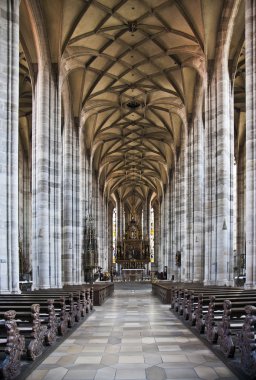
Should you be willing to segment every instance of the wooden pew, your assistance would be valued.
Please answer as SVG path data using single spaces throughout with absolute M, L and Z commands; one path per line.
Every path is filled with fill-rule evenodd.
M 8 329 L 5 325 L 5 322 L 0 323 L 0 332 L 2 329 L 2 335 L 0 335 L 0 377 L 8 379 L 15 377 L 20 373 L 21 364 L 20 363 L 21 358 L 34 360 L 38 358 L 43 350 L 43 344 L 54 344 L 58 330 L 59 334 L 64 335 L 68 327 L 72 327 L 76 321 L 90 312 L 93 308 L 93 289 L 87 286 L 82 289 L 70 291 L 64 289 L 44 290 L 29 292 L 17 295 L 1 295 L 0 304 L 0 315 L 8 317 L 10 308 L 14 308 L 17 310 L 11 312 L 10 324 L 15 325 L 18 333 L 19 331 L 19 339 L 23 342 L 23 346 L 17 352 L 17 341 L 11 335 L 8 341 Z M 9 343 L 14 341 L 15 345 L 13 348 L 9 347 Z
M 92 301 L 91 310 L 92 310 L 93 305 L 98 306 L 103 304 L 107 298 L 111 296 L 113 294 L 114 290 L 114 284 L 110 282 L 105 282 L 101 281 L 99 282 L 95 282 L 91 287 L 88 285 L 83 284 L 79 285 L 65 285 L 63 289 L 66 289 L 71 291 L 73 289 L 77 290 L 86 289 L 90 291 L 90 297 Z
M 224 311 L 222 318 L 217 327 L 218 339 L 217 343 L 219 344 L 221 350 L 226 357 L 233 358 L 235 353 L 235 351 L 237 344 L 237 334 L 241 329 L 243 325 L 243 321 L 245 317 L 245 307 L 246 305 L 242 300 L 240 304 L 239 302 L 233 303 L 238 307 L 232 307 L 232 302 L 229 300 L 225 300 L 223 306 Z
M 176 300 L 174 304 L 174 310 L 178 311 L 180 315 L 183 315 L 185 320 L 188 320 L 192 326 L 197 324 L 197 328 L 202 334 L 203 330 L 203 319 L 202 319 L 208 308 L 208 306 L 212 296 L 214 296 L 216 300 L 221 303 L 227 298 L 239 301 L 241 298 L 245 298 L 249 301 L 255 299 L 256 301 L 256 293 L 255 291 L 239 289 L 214 288 L 212 289 L 199 289 L 200 291 L 198 294 L 198 290 L 185 290 L 179 291 L 179 296 L 176 295 Z
M 247 290 L 235 288 L 219 287 L 214 287 L 206 288 L 202 288 L 183 289 L 185 288 L 180 289 L 176 289 L 174 293 L 175 300 L 174 301 L 174 310 L 178 312 L 181 315 L 185 314 L 185 320 L 189 319 L 187 310 L 189 307 L 191 297 L 193 294 L 193 302 L 196 303 L 201 293 L 203 293 L 205 297 L 213 295 L 217 296 L 223 299 L 230 297 L 237 297 L 244 296 L 246 293 L 249 297 L 254 294 L 251 290 Z
M 16 377 L 20 374 L 21 368 L 21 356 L 25 348 L 25 341 L 24 337 L 20 335 L 15 318 L 17 313 L 13 310 L 9 310 L 4 313 L 4 321 L 1 321 L 0 326 L 0 377 L 4 379 L 10 379 Z
M 218 343 L 218 350 L 222 351 L 223 355 L 231 360 L 236 352 L 236 363 L 239 358 L 239 351 L 240 353 L 241 367 L 245 374 L 249 376 L 251 380 L 256 380 L 256 306 L 256 289 L 249 289 L 212 286 L 207 287 L 188 284 L 181 286 L 175 286 L 170 287 L 171 301 L 172 309 L 182 316 L 186 322 L 195 327 L 196 331 L 201 334 L 205 333 L 205 337 L 211 344 Z
M 29 294 L 39 295 L 47 297 L 50 295 L 55 298 L 63 296 L 67 297 L 66 298 L 66 308 L 69 312 L 69 326 L 72 327 L 74 323 L 80 321 L 81 317 L 86 315 L 93 307 L 90 296 L 90 289 L 73 290 L 72 292 L 68 290 L 64 289 L 60 289 L 49 289 L 35 290 Z
M 68 291 L 70 292 L 75 291 L 82 292 L 82 293 L 84 296 L 83 300 L 84 304 L 84 312 L 83 316 L 93 310 L 94 302 L 94 290 L 92 286 L 81 284 L 83 285 L 65 285 L 63 288 L 64 291 Z
M 56 324 L 57 326 L 57 331 L 59 335 L 63 335 L 66 333 L 68 326 L 68 314 L 66 310 L 66 302 L 65 297 L 61 297 L 58 299 L 53 300 L 48 297 L 40 296 L 30 295 L 7 295 L 1 296 L 0 306 L 13 307 L 16 305 L 19 307 L 23 305 L 29 307 L 32 303 L 36 303 L 40 304 L 40 315 L 41 323 L 46 324 L 49 330 L 46 333 L 46 341 L 49 346 L 55 341 L 56 337 Z
M 216 343 L 218 338 L 218 324 L 221 320 L 223 316 L 223 303 L 227 297 L 232 302 L 234 307 L 239 308 L 236 310 L 236 314 L 243 313 L 243 309 L 245 305 L 252 302 L 256 302 L 256 292 L 252 290 L 234 289 L 218 288 L 213 289 L 203 289 L 204 293 L 195 294 L 195 290 L 191 291 L 184 289 L 179 292 L 179 296 L 176 295 L 175 307 L 173 308 L 180 313 L 179 314 L 184 316 L 184 319 L 189 321 L 190 324 L 196 328 L 199 333 L 203 334 L 206 328 L 206 334 L 207 338 L 210 343 Z M 237 324 L 237 328 L 241 327 L 241 322 L 239 327 Z M 230 352 L 228 356 L 232 356 Z M 235 316 L 237 319 L 239 316 Z M 233 313 L 235 313 L 234 309 Z
M 59 333 L 64 334 L 67 328 L 66 323 L 66 314 L 68 317 L 68 327 L 71 327 L 83 317 L 93 309 L 93 290 L 89 288 L 85 289 L 75 290 L 71 293 L 69 290 L 59 289 L 51 289 L 35 290 L 28 293 L 26 292 L 18 296 L 28 299 L 32 300 L 32 297 L 40 303 L 45 301 L 48 297 L 54 297 L 55 301 L 58 300 L 58 305 L 55 304 L 56 312 L 60 313 L 60 318 Z
M 237 345 L 240 352 L 240 356 L 241 366 L 245 373 L 247 373 L 250 377 L 255 379 L 256 375 L 256 307 L 252 305 L 247 305 L 245 308 L 245 312 L 246 314 L 242 328 L 238 334 Z
M 97 282 L 93 284 L 94 298 L 94 304 L 98 306 L 102 305 L 106 300 L 107 298 L 111 297 L 114 291 L 114 284 L 109 282 Z
M 152 294 L 156 296 L 160 299 L 163 304 L 171 304 L 172 300 L 173 285 L 170 283 L 164 283 L 158 282 L 160 283 L 152 283 Z
M 217 323 L 221 320 L 224 311 L 223 306 L 224 301 L 228 296 L 228 299 L 234 303 L 234 306 L 241 307 L 243 308 L 247 303 L 256 302 L 256 295 L 252 296 L 247 294 L 241 295 L 243 294 L 215 295 L 217 296 L 200 294 L 198 298 L 197 305 L 191 319 L 199 333 L 204 333 L 206 329 L 206 337 L 210 343 L 217 343 L 218 334 Z
M 21 333 L 25 335 L 27 340 L 33 340 L 30 347 L 33 347 L 34 351 L 28 351 L 28 357 L 32 359 L 36 358 L 42 344 L 48 345 L 52 345 L 56 341 L 57 329 L 57 323 L 56 316 L 54 308 L 54 300 L 48 298 L 47 305 L 40 308 L 40 304 L 32 304 L 31 306 L 31 301 L 21 302 L 12 300 L 12 306 L 16 312 L 16 322 L 19 328 Z M 0 303 L 0 315 L 3 315 L 5 311 L 10 310 L 11 302 L 5 301 L 6 304 Z

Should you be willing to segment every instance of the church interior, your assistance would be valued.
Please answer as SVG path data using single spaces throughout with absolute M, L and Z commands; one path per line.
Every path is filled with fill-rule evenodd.
M 256 380 L 256 38 L 256 0 L 0 0 L 0 186 L 0 379 L 37 380 L 110 380 L 229 379 Z M 43 345 L 53 346 L 58 334 L 64 336 L 77 322 L 78 328 L 47 355 Z M 22 370 L 24 351 L 39 367 L 26 373 Z M 29 342 L 26 331 L 31 329 L 35 340 Z M 17 316 L 27 318 L 21 326 L 17 321 Z M 218 352 L 211 347 L 217 341 L 220 347 Z M 208 346 L 199 338 L 204 332 Z M 46 322 L 42 313 L 51 313 Z M 194 337 L 191 325 L 197 330 Z M 212 311 L 206 316 L 206 307 Z

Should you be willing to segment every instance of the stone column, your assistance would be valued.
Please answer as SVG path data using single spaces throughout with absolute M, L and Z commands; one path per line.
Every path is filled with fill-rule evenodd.
M 0 45 L 1 49 L 0 74 L 0 137 L 1 141 L 0 148 L 0 181 L 1 185 L 0 200 L 0 212 L 1 216 L 0 231 L 0 243 L 1 247 L 0 260 L 0 293 L 19 293 L 19 267 L 18 244 L 18 135 L 19 80 L 19 1 L 15 0 L 2 0 L 0 4 Z
M 122 240 L 123 236 L 123 206 L 122 202 L 119 197 L 118 195 L 116 198 L 117 199 L 117 203 L 116 208 L 117 206 L 117 238 L 118 240 Z
M 194 120 L 193 136 L 194 142 L 194 149 L 193 153 L 194 155 L 193 178 L 193 247 L 192 270 L 192 282 L 199 282 L 203 281 L 204 267 L 204 244 L 203 221 L 203 210 L 204 188 L 204 167 L 203 152 L 204 154 L 203 146 L 204 136 L 203 123 L 200 113 Z
M 24 147 L 20 140 L 19 145 L 19 250 L 21 249 L 20 255 L 22 256 L 21 261 L 20 273 L 29 273 L 31 269 L 31 207 L 31 152 L 24 151 Z M 28 146 L 27 149 L 31 149 Z
M 64 118 L 63 141 L 63 201 L 62 224 L 62 243 L 63 251 L 62 255 L 63 269 L 63 282 L 70 285 L 74 283 L 73 274 L 73 255 L 73 241 L 72 237 L 73 233 L 73 218 L 72 212 L 73 204 L 72 200 L 73 194 L 73 153 L 73 134 L 74 124 L 72 118 L 71 104 L 70 103 L 68 86 L 64 84 L 63 89 Z
M 85 219 L 87 214 L 86 211 L 86 201 L 89 202 L 86 198 L 86 192 L 87 188 L 86 183 L 86 157 L 85 153 L 84 132 L 80 126 L 79 131 L 79 223 L 80 227 L 79 229 L 80 233 L 79 244 L 79 249 L 81 257 L 81 266 L 80 271 L 83 282 L 84 280 L 84 243 Z
M 164 201 L 165 193 L 163 193 L 163 194 L 160 201 L 159 214 L 159 233 L 160 237 L 159 242 L 158 261 L 158 271 L 161 272 L 163 271 L 163 267 L 164 247 Z
M 238 9 L 239 1 L 227 1 L 224 7 L 219 29 L 216 51 L 216 56 L 213 70 L 208 66 L 208 83 L 206 93 L 206 136 L 207 140 L 206 173 L 205 171 L 206 179 L 206 243 L 205 248 L 206 252 L 205 269 L 205 284 L 226 285 L 233 285 L 233 220 L 232 216 L 233 200 L 233 173 L 234 149 L 233 97 L 228 65 L 229 49 L 232 37 L 234 22 Z
M 159 271 L 160 267 L 158 265 L 159 258 L 160 240 L 160 211 L 159 202 L 155 202 L 154 207 L 154 265 L 152 265 L 153 269 Z
M 73 254 L 73 280 L 75 284 L 80 284 L 81 282 L 82 253 L 80 249 L 81 234 L 80 221 L 80 179 L 79 181 L 80 175 L 80 170 L 79 166 L 80 162 L 79 157 L 79 125 L 77 122 L 73 131 L 73 196 L 73 209 L 72 213 L 73 227 L 73 236 L 72 238 L 73 242 L 72 246 Z
M 144 240 L 146 238 L 150 239 L 149 238 L 150 224 L 150 195 L 152 194 L 148 194 L 143 206 L 143 236 Z
M 88 161 L 86 169 L 86 180 L 87 186 L 86 186 L 88 190 L 86 200 L 87 198 L 88 204 L 88 214 L 93 215 L 94 211 L 94 206 L 93 187 L 93 183 L 92 166 L 91 157 L 88 157 Z
M 176 180 L 177 178 L 176 187 L 176 216 L 178 221 L 177 226 L 176 243 L 177 249 L 181 254 L 181 266 L 179 270 L 180 281 L 187 281 L 187 262 L 188 260 L 186 248 L 187 248 L 186 235 L 186 222 L 186 204 L 187 168 L 187 163 L 186 136 L 187 135 L 183 136 L 183 140 L 180 155 L 177 164 L 177 173 Z
M 163 254 L 164 252 L 163 263 L 163 273 L 166 265 L 168 269 L 168 257 L 170 236 L 169 231 L 169 206 L 170 194 L 169 185 L 167 182 L 166 186 L 166 190 L 164 200 L 164 221 L 163 219 L 164 225 L 163 233 L 164 245 L 163 249 L 164 247 Z
M 119 222 L 120 212 L 119 201 L 119 197 L 117 193 L 115 193 L 116 202 L 116 206 L 114 207 L 116 207 L 117 219 L 117 226 L 116 228 L 117 232 L 116 230 L 117 236 L 117 241 L 121 240 L 120 239 L 120 226 Z
M 194 156 L 193 155 L 194 147 L 193 130 L 190 126 L 189 131 L 187 145 L 187 168 L 186 175 L 187 173 L 186 182 L 186 194 L 185 198 L 186 202 L 186 252 L 184 264 L 185 276 L 185 282 L 193 282 L 193 232 L 194 228 L 193 221 L 193 206 L 194 202 L 193 183 L 193 172 L 194 168 L 193 167 L 194 163 L 193 160 Z
M 43 21 L 44 17 L 39 3 L 31 0 L 24 0 L 26 6 L 34 34 L 35 43 L 37 50 L 38 67 L 35 76 L 35 84 L 33 96 L 33 122 L 32 147 L 33 151 L 32 174 L 33 178 L 32 185 L 32 224 L 33 246 L 33 284 L 34 288 L 54 288 L 62 286 L 61 275 L 61 163 L 62 152 L 61 135 L 61 124 L 60 120 L 61 112 L 61 104 L 59 84 L 59 74 L 57 64 L 52 64 L 47 35 Z
M 92 160 L 91 162 L 91 171 L 90 169 L 91 174 L 92 192 L 91 191 L 92 197 L 91 195 L 92 203 L 92 213 L 91 213 L 93 220 L 93 226 L 95 230 L 95 236 L 97 243 L 97 250 L 95 258 L 95 262 L 99 264 L 100 253 L 101 247 L 100 248 L 99 223 L 99 193 L 98 182 L 95 171 L 93 169 L 92 164 Z
M 232 250 L 232 233 L 233 229 L 231 223 L 232 193 L 233 152 L 233 124 L 231 116 L 230 104 L 231 102 L 230 84 L 227 64 L 222 56 L 222 60 L 219 63 L 219 69 L 208 90 L 209 102 L 209 118 L 206 124 L 206 132 L 208 135 L 206 178 L 207 183 L 206 194 L 206 259 L 205 284 L 227 285 L 230 284 L 230 258 Z
M 246 67 L 246 149 L 246 287 L 251 288 L 256 288 L 256 59 L 256 41 L 255 37 L 256 23 L 256 0 L 245 0 L 245 45 Z
M 143 220 L 142 233 L 143 239 L 146 237 L 147 233 L 147 201 L 145 200 L 143 204 Z
M 108 216 L 107 232 L 108 236 L 108 271 L 110 272 L 113 265 L 112 266 L 113 258 L 113 206 L 111 202 L 108 202 L 107 216 Z
M 104 271 L 105 269 L 105 255 L 104 234 L 104 230 L 106 227 L 104 221 L 105 223 L 105 213 L 103 199 L 102 189 L 100 188 L 99 181 L 97 181 L 97 185 L 98 189 L 97 194 L 98 194 L 97 203 L 97 226 L 98 246 L 98 265 L 103 268 Z
M 236 237 L 237 251 L 237 260 L 236 264 L 239 269 L 240 274 L 244 274 L 245 264 L 245 234 L 246 226 L 245 217 L 246 207 L 245 200 L 245 178 L 246 174 L 245 155 L 245 147 L 239 149 L 239 150 L 236 168 L 237 170 L 237 233 Z
M 176 243 L 176 230 L 177 226 L 176 213 L 176 202 L 175 193 L 176 173 L 174 169 L 170 175 L 170 191 L 169 214 L 169 250 L 168 257 L 169 277 L 170 279 L 174 278 L 175 282 L 178 278 L 178 269 L 176 265 L 176 254 L 177 250 Z
M 119 221 L 120 225 L 120 236 L 123 237 L 124 233 L 124 228 L 125 230 L 124 225 L 124 205 L 122 200 L 120 200 L 120 223 Z
M 175 196 L 174 201 L 175 199 L 175 221 L 176 225 L 175 244 L 176 249 L 175 254 L 175 258 L 177 254 L 177 252 L 181 252 L 181 223 L 180 202 L 181 198 L 180 187 L 180 162 L 177 162 L 175 170 Z M 181 266 L 176 265 L 177 271 L 177 275 L 176 279 L 177 281 L 181 281 Z
M 78 130 L 79 126 L 77 120 L 73 118 L 69 90 L 66 81 L 63 86 L 64 121 L 63 138 L 63 199 L 62 206 L 63 210 L 62 225 L 63 228 L 62 233 L 62 242 L 63 252 L 62 256 L 63 268 L 63 282 L 66 284 L 78 284 L 81 280 L 81 253 L 79 249 L 80 232 L 79 229 L 79 147 Z M 85 187 L 81 188 L 84 192 Z
M 33 275 L 34 287 L 44 288 L 57 287 L 61 287 L 61 220 L 61 196 L 60 192 L 61 186 L 61 158 L 60 113 L 58 94 L 58 87 L 54 81 L 52 75 L 51 67 L 48 67 L 41 63 L 38 68 L 38 74 L 36 84 L 34 107 L 35 115 L 33 129 L 33 174 L 32 207 L 33 223 L 32 227 L 33 235 Z
M 204 161 L 203 157 L 204 151 L 204 132 L 202 116 L 203 83 L 199 78 L 196 95 L 197 101 L 195 105 L 195 113 L 194 115 L 191 133 L 192 143 L 192 161 L 193 163 L 191 175 L 192 179 L 191 188 L 193 199 L 191 200 L 192 206 L 192 218 L 191 223 L 193 227 L 192 230 L 191 242 L 192 247 L 191 268 L 191 281 L 195 282 L 199 282 L 203 281 L 204 265 L 204 250 L 203 217 L 204 184 Z
M 106 271 L 110 271 L 108 257 L 109 238 L 108 237 L 108 228 L 110 227 L 108 223 L 108 203 L 107 198 L 103 192 L 103 205 L 104 211 L 103 230 L 103 241 L 104 259 L 104 270 Z

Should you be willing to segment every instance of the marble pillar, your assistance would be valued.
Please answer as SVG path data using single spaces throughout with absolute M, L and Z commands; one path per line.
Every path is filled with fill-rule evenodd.
M 62 208 L 63 206 L 62 215 L 62 252 L 63 274 L 63 283 L 69 285 L 73 284 L 73 266 L 72 253 L 73 249 L 72 228 L 72 210 L 73 204 L 72 200 L 73 188 L 73 180 L 72 176 L 73 170 L 73 133 L 74 125 L 72 115 L 68 86 L 64 84 L 63 89 L 64 118 L 63 139 L 63 196 Z
M 256 23 L 256 0 L 245 0 L 245 37 L 246 87 L 246 285 L 247 288 L 256 288 L 256 59 L 256 41 L 255 37 Z
M 176 241 L 176 230 L 177 226 L 176 213 L 176 199 L 175 195 L 176 195 L 175 189 L 176 179 L 176 172 L 174 169 L 170 175 L 170 196 L 169 194 L 170 199 L 169 204 L 169 239 L 168 260 L 168 264 L 169 272 L 168 270 L 169 277 L 170 279 L 174 279 L 175 282 L 178 278 L 178 268 L 176 264 L 176 254 L 177 250 Z
M 223 9 L 218 35 L 217 41 L 215 61 L 212 68 L 208 66 L 208 79 L 205 102 L 206 106 L 206 152 L 205 159 L 206 163 L 205 172 L 206 187 L 205 204 L 205 276 L 204 283 L 208 285 L 212 284 L 217 285 L 233 285 L 233 217 L 232 213 L 233 205 L 233 174 L 234 152 L 234 132 L 233 95 L 231 82 L 229 72 L 229 51 L 234 25 L 234 20 L 238 12 L 239 1 L 227 1 Z
M 58 66 L 52 63 L 46 30 L 43 22 L 44 18 L 40 3 L 30 0 L 24 0 L 34 33 L 35 44 L 37 49 L 37 53 L 38 65 L 35 70 L 35 85 L 33 89 L 33 105 L 32 148 L 33 152 L 32 157 L 32 219 L 33 283 L 33 287 L 45 289 L 53 287 L 54 288 L 62 286 L 61 272 L 61 182 L 62 154 L 61 131 L 61 103 Z
M 243 149 L 239 150 L 236 168 L 237 172 L 237 221 L 236 249 L 237 250 L 236 255 L 236 261 L 235 265 L 237 266 L 238 270 L 237 274 L 243 274 L 245 270 L 245 232 L 246 228 L 245 215 L 246 210 L 245 197 L 245 176 L 246 172 L 245 157 L 245 148 L 243 145 Z
M 158 263 L 159 259 L 160 237 L 160 208 L 159 203 L 157 200 L 154 204 L 154 264 L 150 267 L 155 271 L 159 271 L 160 267 L 159 269 Z
M 88 189 L 86 179 L 86 166 L 87 168 L 86 161 L 87 163 L 85 150 L 84 131 L 82 128 L 79 128 L 79 227 L 80 234 L 79 243 L 79 249 L 81 257 L 81 266 L 80 270 L 81 276 L 81 280 L 84 281 L 84 255 L 85 235 L 86 217 L 88 210 L 88 206 L 87 204 L 88 200 L 86 196 Z
M 0 57 L 0 130 L 0 182 L 1 186 L 0 201 L 0 211 L 1 215 L 0 232 L 0 243 L 1 247 L 0 260 L 0 293 L 19 293 L 19 266 L 18 243 L 18 138 L 19 134 L 18 129 L 19 85 L 19 2 L 15 0 L 2 0 L 0 4 L 0 22 L 1 26 L 0 43 L 1 48 Z

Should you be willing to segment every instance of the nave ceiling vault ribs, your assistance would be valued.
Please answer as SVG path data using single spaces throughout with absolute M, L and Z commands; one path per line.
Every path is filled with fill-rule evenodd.
M 181 115 L 191 112 L 185 108 L 193 103 L 187 101 L 184 83 L 184 72 L 183 63 L 192 57 L 203 59 L 203 43 L 199 29 L 184 1 L 116 0 L 106 1 L 91 0 L 82 8 L 81 13 L 75 17 L 63 45 L 63 65 L 71 82 L 75 80 L 74 71 L 79 71 L 77 86 L 80 116 L 84 123 L 87 139 L 87 145 L 94 154 L 94 162 L 99 172 L 105 172 L 109 192 L 115 191 L 118 186 L 133 188 L 136 180 L 144 195 L 149 188 L 157 193 L 162 187 L 168 177 L 168 167 L 173 165 L 173 160 L 182 140 L 184 118 Z M 172 16 L 172 12 L 183 21 L 181 27 L 176 23 Z M 165 17 L 168 12 L 170 17 Z

